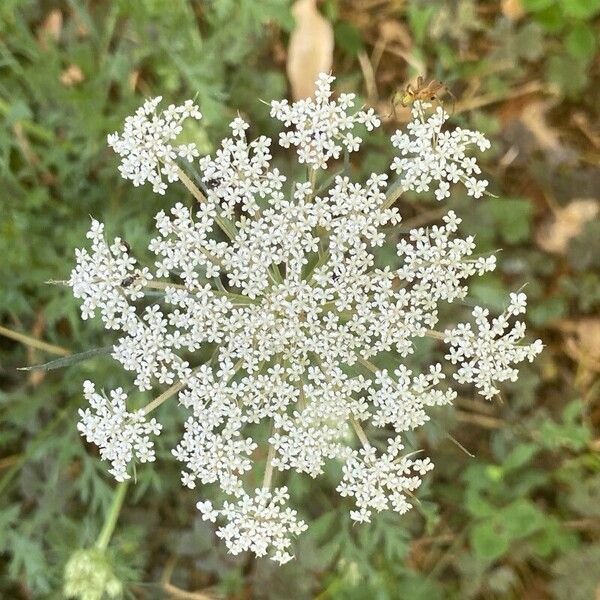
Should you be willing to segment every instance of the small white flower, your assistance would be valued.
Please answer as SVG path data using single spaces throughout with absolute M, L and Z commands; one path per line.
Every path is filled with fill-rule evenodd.
M 402 515 L 412 507 L 406 495 L 410 495 L 421 485 L 421 480 L 415 473 L 425 473 L 433 468 L 433 464 L 422 460 L 414 461 L 407 457 L 400 456 L 400 452 L 404 447 L 398 438 L 388 440 L 389 445 L 385 453 L 378 456 L 374 447 L 366 447 L 352 453 L 343 468 L 343 478 L 337 489 L 341 495 L 353 497 L 358 510 L 351 512 L 351 518 L 358 522 L 369 522 L 373 509 L 377 512 L 390 509 Z
M 292 545 L 291 536 L 297 536 L 308 528 L 304 522 L 297 519 L 295 510 L 283 507 L 289 498 L 286 487 L 274 490 L 256 489 L 253 497 L 243 493 L 235 503 L 225 502 L 222 509 L 214 510 L 210 502 L 199 502 L 197 506 L 205 520 L 213 521 L 218 518 L 224 519 L 227 523 L 217 530 L 217 536 L 223 539 L 230 552 L 234 555 L 249 550 L 260 556 L 270 555 L 273 560 L 281 564 L 288 562 L 293 557 L 288 551 Z
M 230 126 L 235 137 L 241 137 L 245 135 L 245 131 L 250 126 L 244 120 L 238 117 L 231 122 Z
M 332 94 L 331 85 L 335 78 L 329 75 L 321 74 L 316 81 L 315 99 L 300 100 L 291 105 L 284 101 L 272 101 L 271 106 L 271 116 L 283 122 L 286 127 L 293 127 L 292 131 L 282 133 L 280 137 L 280 145 L 285 148 L 296 146 L 299 162 L 304 163 L 315 169 L 324 169 L 331 158 L 338 159 L 344 146 L 349 152 L 358 151 L 361 138 L 352 135 L 351 131 L 357 123 L 365 125 L 369 132 L 381 123 L 372 108 L 349 116 L 346 112 L 354 107 L 354 94 L 342 94 L 337 102 L 331 99 Z
M 526 304 L 526 294 L 510 294 L 511 303 L 503 314 L 489 322 L 487 310 L 477 306 L 472 312 L 479 330 L 475 333 L 469 324 L 462 324 L 445 332 L 446 340 L 451 346 L 450 353 L 445 357 L 454 364 L 460 364 L 454 378 L 461 383 L 472 383 L 487 400 L 500 393 L 495 382 L 515 381 L 519 372 L 512 366 L 525 360 L 531 361 L 544 348 L 540 339 L 528 345 L 520 344 L 525 334 L 525 325 L 517 321 L 510 330 L 509 317 L 524 312 Z
M 109 397 L 96 393 L 94 384 L 89 381 L 84 381 L 84 395 L 91 407 L 79 410 L 81 419 L 78 425 L 78 429 L 88 442 L 94 443 L 99 447 L 101 458 L 110 461 L 112 465 L 110 472 L 118 482 L 131 478 L 126 469 L 135 456 L 140 462 L 153 462 L 155 458 L 153 444 L 147 436 L 160 433 L 161 427 L 154 418 L 147 422 L 143 411 L 127 412 L 126 405 L 127 396 L 120 387 L 110 392 Z
M 408 133 L 397 131 L 392 137 L 392 143 L 400 152 L 400 156 L 395 158 L 392 164 L 392 169 L 401 176 L 401 184 L 404 189 L 419 192 L 428 191 L 432 180 L 439 184 L 435 191 L 435 199 L 442 200 L 449 197 L 449 184 L 461 181 L 465 186 L 468 195 L 478 198 L 483 195 L 488 184 L 487 180 L 478 180 L 473 175 L 481 172 L 475 158 L 465 155 L 470 146 L 476 146 L 481 152 L 490 147 L 488 140 L 479 132 L 459 128 L 449 131 L 441 130 L 450 116 L 439 106 L 434 113 L 425 119 L 425 111 L 430 108 L 429 104 L 418 101 L 412 107 L 412 120 L 407 127 Z
M 153 185 L 153 191 L 163 195 L 167 187 L 162 178 L 165 175 L 170 183 L 179 179 L 174 161 L 177 154 L 190 162 L 199 154 L 194 144 L 172 146 L 170 142 L 181 133 L 183 121 L 189 117 L 199 120 L 202 116 L 196 105 L 190 99 L 180 106 L 171 105 L 161 113 L 155 113 L 162 96 L 147 100 L 136 112 L 134 116 L 126 117 L 122 134 L 114 133 L 107 136 L 108 143 L 122 158 L 119 170 L 123 178 L 132 180 L 136 187 L 148 181 Z

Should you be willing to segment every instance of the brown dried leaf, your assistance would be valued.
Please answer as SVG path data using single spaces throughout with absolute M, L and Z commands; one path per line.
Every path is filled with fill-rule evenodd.
M 63 22 L 62 12 L 58 9 L 51 10 L 37 30 L 37 36 L 39 44 L 42 49 L 48 49 L 48 41 L 57 42 L 60 38 Z
M 517 21 L 525 15 L 525 10 L 523 6 L 522 0 L 502 0 L 501 8 L 503 15 L 512 21 Z
M 84 79 L 84 75 L 82 71 L 78 65 L 72 64 L 66 69 L 61 73 L 60 78 L 61 83 L 67 87 L 70 87 L 77 84 L 82 82 Z
M 547 124 L 546 114 L 551 107 L 548 102 L 535 101 L 529 104 L 523 111 L 520 118 L 523 123 L 536 139 L 539 145 L 542 149 L 553 153 L 560 152 L 561 148 L 561 144 L 556 130 Z
M 574 360 L 591 371 L 600 372 L 600 319 L 596 318 L 586 318 L 578 321 L 566 320 L 562 320 L 556 323 L 556 327 L 565 334 L 565 341 L 563 345 L 563 351 Z
M 565 254 L 570 240 L 581 233 L 585 224 L 595 218 L 599 211 L 600 207 L 597 199 L 578 199 L 573 201 L 567 206 L 556 211 L 552 220 L 541 225 L 536 232 L 536 241 L 540 248 L 548 252 L 559 254 Z
M 600 319 L 596 318 L 589 318 L 578 321 L 576 325 L 576 331 L 578 338 L 578 346 L 581 352 L 591 358 L 596 360 L 600 359 Z
M 315 90 L 314 83 L 319 73 L 331 71 L 333 59 L 334 40 L 333 29 L 329 21 L 322 16 L 317 9 L 316 0 L 297 0 L 292 9 L 296 24 L 295 28 L 290 37 L 287 61 L 287 73 L 292 89 L 292 96 L 296 100 L 312 96 Z
M 410 49 L 413 44 L 409 29 L 405 24 L 395 19 L 389 19 L 379 24 L 379 35 L 381 40 L 386 43 L 398 42 L 404 49 Z

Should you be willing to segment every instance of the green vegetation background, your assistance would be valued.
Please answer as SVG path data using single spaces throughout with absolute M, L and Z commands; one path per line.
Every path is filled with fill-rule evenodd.
M 318 6 L 335 28 L 334 69 L 340 89 L 352 90 L 387 114 L 394 90 L 421 72 L 443 80 L 458 98 L 454 122 L 484 130 L 494 142 L 484 165 L 498 198 L 451 201 L 483 252 L 501 248 L 499 271 L 474 283 L 471 299 L 500 311 L 509 291 L 525 285 L 531 304 L 528 321 L 547 346 L 539 361 L 524 368 L 518 383 L 504 387 L 503 403 L 488 403 L 466 394 L 453 409 L 439 412 L 416 440 L 437 465 L 420 494 L 421 504 L 405 518 L 383 513 L 369 526 L 350 526 L 346 502 L 334 495 L 334 473 L 314 483 L 296 477 L 289 481 L 297 506 L 312 526 L 298 544 L 296 560 L 282 568 L 246 557 L 230 557 L 194 508 L 198 492 L 181 489 L 177 467 L 169 453 L 181 418 L 166 406 L 160 408 L 165 430 L 155 468 L 139 469 L 137 485 L 130 485 L 108 553 L 111 567 L 134 598 L 397 599 L 478 598 L 591 600 L 600 597 L 600 405 L 600 222 L 595 210 L 600 180 L 598 21 L 600 0 L 407 1 L 327 0 Z M 45 281 L 68 278 L 75 248 L 82 245 L 90 214 L 106 222 L 111 235 L 123 235 L 133 248 L 143 248 L 156 210 L 184 196 L 173 188 L 164 199 L 120 179 L 105 139 L 147 96 L 160 94 L 173 103 L 195 95 L 205 117 L 192 135 L 202 140 L 202 152 L 211 152 L 238 110 L 261 132 L 274 133 L 264 101 L 287 95 L 286 47 L 294 22 L 286 0 L 200 0 L 64 1 L 2 0 L 0 12 L 0 326 L 0 598 L 61 598 L 63 566 L 75 550 L 95 544 L 116 489 L 104 466 L 76 432 L 77 409 L 82 405 L 81 383 L 86 377 L 110 386 L 127 381 L 106 355 L 55 371 L 16 371 L 17 367 L 45 362 L 57 356 L 13 339 L 16 331 L 75 353 L 109 345 L 113 339 L 96 324 L 82 323 L 68 290 Z M 383 132 L 352 166 L 357 176 L 386 164 L 390 155 Z M 440 207 L 428 198 L 406 198 L 399 206 L 407 222 L 434 220 Z M 474 455 L 472 459 L 446 436 L 447 431 Z M 388 133 L 398 126 L 392 117 L 384 126 Z M 204 595 L 184 595 L 181 590 L 203 590 Z

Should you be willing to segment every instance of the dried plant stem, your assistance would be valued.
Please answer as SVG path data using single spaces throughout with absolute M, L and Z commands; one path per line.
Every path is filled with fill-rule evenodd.
M 71 353 L 68 349 L 42 341 L 33 337 L 17 332 L 2 326 L 0 326 L 0 335 L 46 352 L 62 356 L 69 356 Z

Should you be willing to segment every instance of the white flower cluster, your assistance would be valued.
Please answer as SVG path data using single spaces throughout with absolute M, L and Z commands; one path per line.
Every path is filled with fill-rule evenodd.
M 496 264 L 495 256 L 470 258 L 475 248 L 473 235 L 463 239 L 454 237 L 461 221 L 452 210 L 443 219 L 446 225 L 414 229 L 409 234 L 410 243 L 404 239 L 397 246 L 398 254 L 404 258 L 404 263 L 397 275 L 403 280 L 412 282 L 416 279 L 423 295 L 435 302 L 442 300 L 450 302 L 467 294 L 467 287 L 460 284 L 467 278 L 475 274 L 483 275 L 486 271 L 494 271 Z
M 441 130 L 450 116 L 439 106 L 435 112 L 425 119 L 424 112 L 431 105 L 415 101 L 412 110 L 413 121 L 407 125 L 407 132 L 397 131 L 392 137 L 392 144 L 401 151 L 401 157 L 396 157 L 391 167 L 400 175 L 403 189 L 419 192 L 428 192 L 433 181 L 438 183 L 434 196 L 440 201 L 450 196 L 450 184 L 460 182 L 464 184 L 468 195 L 478 198 L 484 194 L 488 184 L 487 180 L 476 178 L 481 172 L 475 158 L 465 155 L 469 148 L 475 146 L 482 152 L 490 147 L 490 143 L 480 132 L 457 128 L 447 131 Z
M 153 186 L 153 191 L 163 195 L 167 187 L 161 176 L 165 176 L 170 183 L 179 180 L 178 168 L 175 160 L 178 156 L 191 162 L 200 155 L 194 143 L 174 146 L 170 143 L 183 131 L 182 122 L 189 117 L 199 120 L 202 116 L 198 108 L 190 99 L 180 106 L 169 105 L 167 109 L 157 114 L 156 109 L 163 97 L 159 96 L 148 100 L 136 111 L 135 115 L 126 118 L 123 131 L 120 136 L 117 132 L 108 135 L 108 143 L 122 158 L 119 170 L 123 178 L 132 180 L 135 187 L 149 181 Z
M 85 393 L 93 408 L 82 412 L 81 430 L 113 464 L 113 473 L 124 479 L 130 459 L 150 460 L 153 456 L 148 435 L 160 428 L 154 420 L 147 422 L 144 416 L 176 394 L 186 416 L 183 437 L 172 453 L 183 464 L 182 483 L 188 487 L 215 485 L 229 498 L 219 509 L 204 501 L 197 505 L 206 519 L 226 521 L 218 532 L 233 553 L 250 550 L 283 563 L 290 558 L 292 538 L 307 527 L 288 506 L 288 490 L 270 484 L 290 470 L 317 478 L 329 459 L 345 463 L 340 493 L 353 498 L 357 508 L 351 515 L 357 521 L 368 521 L 373 511 L 391 509 L 403 514 L 422 476 L 433 467 L 429 460 L 402 456 L 403 435 L 428 421 L 427 408 L 451 403 L 457 392 L 444 385 L 453 366 L 437 363 L 414 372 L 403 363 L 424 335 L 450 343 L 449 363 L 458 364 L 458 382 L 471 382 L 487 397 L 497 391 L 494 383 L 515 378 L 514 364 L 541 351 L 541 342 L 520 346 L 525 327 L 518 323 L 506 334 L 507 318 L 524 310 L 523 295 L 514 296 L 508 312 L 489 325 L 481 308 L 476 314 L 479 332 L 463 324 L 445 333 L 436 331 L 440 305 L 465 297 L 467 278 L 495 269 L 494 257 L 474 257 L 474 239 L 457 237 L 460 220 L 450 211 L 441 225 L 413 230 L 398 244 L 394 264 L 380 267 L 376 253 L 401 219 L 397 209 L 390 207 L 387 174 L 371 174 L 363 185 L 339 175 L 326 185 L 314 169 L 310 182 L 291 183 L 273 167 L 269 139 L 246 140 L 247 124 L 238 117 L 232 124 L 233 137 L 225 140 L 215 156 L 201 159 L 200 168 L 208 197 L 189 185 L 196 199 L 192 208 L 180 203 L 156 216 L 157 235 L 148 246 L 156 257 L 153 271 L 138 267 L 122 240 L 107 244 L 101 224 L 92 222 L 91 251 L 79 250 L 70 282 L 76 296 L 83 299 L 82 314 L 88 318 L 98 308 L 106 327 L 123 331 L 112 355 L 135 376 L 134 384 L 142 392 L 162 383 L 170 386 L 142 411 L 127 413 L 124 393 L 115 389 L 109 401 L 86 383 Z M 356 121 L 373 128 L 377 119 L 369 112 L 346 116 L 353 97 L 332 98 L 329 75 L 319 78 L 316 100 L 273 104 L 273 114 L 294 128 L 282 141 L 297 148 L 298 160 L 317 169 L 339 155 L 341 145 L 355 149 L 346 135 Z M 421 177 L 447 178 L 447 169 L 433 174 L 432 121 L 423 121 L 419 111 L 408 130 L 418 138 L 413 167 Z M 475 167 L 464 164 L 464 149 L 479 134 L 438 130 L 445 118 L 435 113 L 435 136 L 447 164 L 459 161 L 464 172 Z M 375 427 L 395 436 L 385 445 L 369 442 L 369 431 Z M 262 470 L 263 486 L 252 494 L 258 472 Z M 143 169 L 130 154 L 130 170 Z
M 509 306 L 504 313 L 490 322 L 488 310 L 478 306 L 472 311 L 478 330 L 474 332 L 470 324 L 459 324 L 456 328 L 445 331 L 445 340 L 450 346 L 450 351 L 446 358 L 460 367 L 454 377 L 460 383 L 472 383 L 486 399 L 490 399 L 499 393 L 496 382 L 517 381 L 518 371 L 512 366 L 527 359 L 531 362 L 543 349 L 542 343 L 539 339 L 528 345 L 520 345 L 525 335 L 525 324 L 517 320 L 509 330 L 510 317 L 525 313 L 526 297 L 523 293 L 515 294 L 511 293 Z
M 250 550 L 260 557 L 272 552 L 271 559 L 283 565 L 294 557 L 288 552 L 291 544 L 290 535 L 297 536 L 308 528 L 305 522 L 297 519 L 297 511 L 284 507 L 289 498 L 286 486 L 272 490 L 257 488 L 253 497 L 243 493 L 235 503 L 225 502 L 222 510 L 215 510 L 210 501 L 198 502 L 197 506 L 205 520 L 214 522 L 219 516 L 225 518 L 228 524 L 217 529 L 217 535 L 222 538 L 232 554 Z
M 227 138 L 222 141 L 222 146 L 214 159 L 209 156 L 203 157 L 200 161 L 202 179 L 211 193 L 217 196 L 224 215 L 231 218 L 236 204 L 240 204 L 242 209 L 253 217 L 259 210 L 258 199 L 270 198 L 272 201 L 283 198 L 282 188 L 285 178 L 277 169 L 269 169 L 271 157 L 270 151 L 271 139 L 263 136 L 247 144 L 245 130 L 250 126 L 239 117 L 230 123 L 235 139 Z
M 356 123 L 363 124 L 369 132 L 381 123 L 372 108 L 349 115 L 348 111 L 354 107 L 355 94 L 349 93 L 341 94 L 337 100 L 332 100 L 331 84 L 335 79 L 332 75 L 322 74 L 318 78 L 316 84 L 315 98 L 299 100 L 291 105 L 285 100 L 271 102 L 271 116 L 284 123 L 286 127 L 293 127 L 292 131 L 280 134 L 279 144 L 285 148 L 296 146 L 299 162 L 306 164 L 314 169 L 326 169 L 328 159 L 338 159 L 343 149 L 349 152 L 357 152 L 363 139 L 351 133 Z
M 379 456 L 375 448 L 369 445 L 357 451 L 353 451 L 343 468 L 343 478 L 337 489 L 341 495 L 353 497 L 359 510 L 350 513 L 352 519 L 358 522 L 369 522 L 373 510 L 379 511 L 391 509 L 400 514 L 406 513 L 412 506 L 406 497 L 420 486 L 421 482 L 419 475 L 424 475 L 434 467 L 429 459 L 412 460 L 407 456 L 399 456 L 404 447 L 398 438 L 390 440 L 386 451 Z
M 443 390 L 435 389 L 436 385 L 444 379 L 445 375 L 442 371 L 442 365 L 438 363 L 429 367 L 429 373 L 423 373 L 413 377 L 412 372 L 402 364 L 393 372 L 394 377 L 390 376 L 387 370 L 378 371 L 375 375 L 375 384 L 372 388 L 368 400 L 372 403 L 373 409 L 372 424 L 378 427 L 393 426 L 398 433 L 415 429 L 429 420 L 425 407 L 436 406 L 450 404 L 458 394 L 452 389 Z
M 99 446 L 102 459 L 110 461 L 112 465 L 110 472 L 118 482 L 131 478 L 126 469 L 134 456 L 142 463 L 155 461 L 154 445 L 149 435 L 158 435 L 163 427 L 154 418 L 147 420 L 143 409 L 132 413 L 128 412 L 126 406 L 127 396 L 120 387 L 110 392 L 110 398 L 96 392 L 94 384 L 90 381 L 84 381 L 84 396 L 91 408 L 79 409 L 81 419 L 77 427 L 86 440 Z
M 152 277 L 147 268 L 140 269 L 135 267 L 136 263 L 135 259 L 129 256 L 128 247 L 118 236 L 109 247 L 104 238 L 104 225 L 93 219 L 92 224 L 87 236 L 91 241 L 92 255 L 85 249 L 76 249 L 76 267 L 72 272 L 69 282 L 75 297 L 83 299 L 81 313 L 84 320 L 94 316 L 96 309 L 100 309 L 101 316 L 107 329 L 128 330 L 136 321 L 135 308 L 129 303 L 143 297 L 142 289 Z

